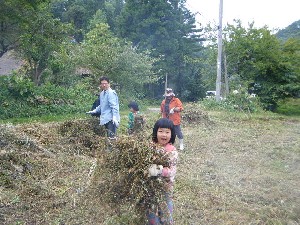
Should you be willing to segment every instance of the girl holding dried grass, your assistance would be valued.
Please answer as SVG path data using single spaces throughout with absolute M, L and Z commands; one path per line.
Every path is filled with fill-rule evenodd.
M 163 198 L 158 201 L 157 205 L 153 205 L 147 209 L 147 215 L 149 225 L 154 225 L 163 224 L 167 225 L 173 224 L 173 219 L 172 215 L 173 209 L 173 199 L 172 201 L 173 194 L 174 182 L 176 171 L 176 165 L 178 157 L 178 153 L 176 149 L 173 145 L 175 141 L 176 133 L 175 135 L 174 125 L 172 121 L 166 118 L 161 118 L 156 122 L 154 126 L 152 135 L 152 139 L 155 144 L 158 157 L 153 159 L 153 164 L 149 167 L 148 171 L 148 176 L 152 179 L 156 178 L 157 182 L 163 182 Z M 153 196 L 154 198 L 157 196 Z

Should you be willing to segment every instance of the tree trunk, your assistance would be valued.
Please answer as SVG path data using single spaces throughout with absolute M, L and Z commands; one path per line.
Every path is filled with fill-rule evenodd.
M 43 70 L 38 62 L 37 64 L 35 64 L 32 71 L 33 71 L 33 81 L 36 86 L 39 86 L 40 84 L 40 82 L 41 74 Z

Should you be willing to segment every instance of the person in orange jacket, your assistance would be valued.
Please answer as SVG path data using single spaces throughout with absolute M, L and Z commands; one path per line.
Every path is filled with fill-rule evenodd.
M 171 88 L 167 88 L 164 97 L 166 98 L 162 101 L 161 106 L 162 119 L 163 118 L 167 118 L 173 121 L 175 129 L 176 136 L 178 137 L 179 141 L 179 149 L 182 150 L 184 149 L 183 138 L 183 136 L 180 125 L 181 123 L 181 117 L 180 113 L 183 109 L 182 103 L 179 98 L 176 98 L 174 93 L 172 89 Z

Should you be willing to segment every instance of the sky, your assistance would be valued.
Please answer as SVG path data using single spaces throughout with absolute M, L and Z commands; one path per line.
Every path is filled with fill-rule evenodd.
M 223 12 L 222 23 L 223 27 L 227 24 L 225 23 L 233 24 L 233 19 L 241 19 L 243 26 L 247 27 L 248 23 L 253 22 L 254 20 L 254 25 L 257 29 L 267 25 L 270 30 L 277 29 L 284 29 L 295 21 L 300 20 L 300 0 L 230 0 L 223 0 Z M 212 22 L 214 24 L 218 24 L 219 20 L 219 6 L 220 0 L 187 0 L 186 6 L 191 12 L 196 13 L 200 13 L 196 15 L 197 22 L 200 22 L 204 27 L 208 22 Z

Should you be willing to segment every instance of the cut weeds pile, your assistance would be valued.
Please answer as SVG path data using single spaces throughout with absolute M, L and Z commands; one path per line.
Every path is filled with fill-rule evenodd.
M 147 163 L 136 162 L 129 166 L 132 159 L 148 159 L 149 155 L 137 151 L 148 146 L 142 143 L 150 141 L 152 112 L 146 112 L 147 126 L 144 134 L 133 139 L 121 134 L 118 142 L 110 143 L 103 136 L 105 131 L 98 127 L 97 119 L 76 120 L 59 123 L 8 125 L 0 125 L 0 224 L 134 224 L 141 225 L 141 215 L 137 202 L 140 193 L 137 185 L 139 176 L 143 177 L 142 172 Z M 222 112 L 206 112 L 197 105 L 187 105 L 183 118 L 183 130 L 186 148 L 179 156 L 178 171 L 175 186 L 174 205 L 175 203 L 174 217 L 176 224 L 221 224 L 300 224 L 300 124 L 299 119 L 291 119 L 268 114 L 253 115 Z M 127 170 L 135 173 L 134 166 L 141 163 L 136 176 L 137 180 L 122 181 Z M 118 170 L 113 168 L 119 164 Z M 114 153 L 108 152 L 109 147 Z

